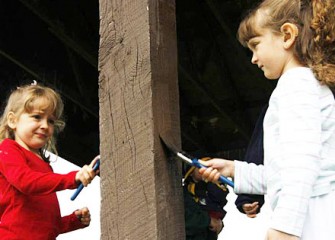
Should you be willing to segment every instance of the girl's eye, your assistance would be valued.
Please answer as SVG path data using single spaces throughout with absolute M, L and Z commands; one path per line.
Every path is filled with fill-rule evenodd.
M 251 48 L 254 49 L 257 47 L 258 43 L 256 42 L 255 42 L 251 44 Z
M 54 125 L 55 124 L 55 120 L 53 119 L 48 119 L 48 123 L 51 125 Z
M 40 120 L 41 118 L 41 116 L 37 114 L 33 115 L 32 114 L 32 118 L 37 119 L 35 120 Z
M 258 41 L 251 41 L 249 44 L 249 48 L 252 50 L 256 48 L 259 43 Z

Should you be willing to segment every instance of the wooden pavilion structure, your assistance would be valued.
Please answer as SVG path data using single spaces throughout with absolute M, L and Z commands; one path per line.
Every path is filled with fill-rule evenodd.
M 164 132 L 175 145 L 197 156 L 218 156 L 230 158 L 242 158 L 259 112 L 266 103 L 275 83 L 267 82 L 257 68 L 250 65 L 250 53 L 239 45 L 235 37 L 237 26 L 243 12 L 259 0 L 99 0 L 89 1 L 67 0 L 48 1 L 40 0 L 0 0 L 1 29 L 4 33 L 0 40 L 0 103 L 4 106 L 4 100 L 10 90 L 23 83 L 31 83 L 33 79 L 55 88 L 61 93 L 65 103 L 67 126 L 59 138 L 58 150 L 61 156 L 80 166 L 86 164 L 100 151 L 102 157 L 101 172 L 102 207 L 101 212 L 102 234 L 100 239 L 184 239 L 183 205 L 181 183 L 182 168 L 179 162 L 169 160 L 164 153 L 159 138 L 160 133 Z

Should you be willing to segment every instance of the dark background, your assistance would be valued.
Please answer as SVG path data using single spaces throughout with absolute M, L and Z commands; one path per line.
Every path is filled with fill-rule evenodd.
M 245 0 L 176 0 L 177 35 L 178 41 L 178 59 L 182 139 L 183 149 L 193 153 L 227 156 L 233 158 L 242 156 L 247 145 L 260 110 L 267 102 L 275 83 L 265 80 L 261 71 L 250 64 L 251 54 L 236 41 L 236 31 L 243 13 L 258 1 Z M 65 105 L 66 129 L 58 138 L 58 150 L 60 156 L 80 166 L 90 162 L 93 157 L 99 153 L 98 61 L 99 35 L 99 1 L 57 0 L 0 0 L 0 24 L 1 28 L 0 49 L 0 102 L 3 108 L 4 102 L 11 90 L 23 84 L 29 84 L 34 80 L 57 89 L 62 95 Z

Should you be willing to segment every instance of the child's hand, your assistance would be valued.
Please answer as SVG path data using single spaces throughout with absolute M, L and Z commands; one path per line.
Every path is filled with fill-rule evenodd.
M 96 156 L 90 164 L 91 165 L 86 165 L 81 168 L 80 171 L 77 172 L 75 179 L 75 181 L 79 183 L 80 182 L 86 187 L 87 185 L 91 183 L 91 182 L 99 171 L 99 170 L 95 172 L 93 169 L 93 168 L 95 164 L 100 158 L 100 156 Z
M 200 175 L 201 173 L 203 177 L 206 181 L 217 182 L 221 174 L 222 175 L 226 177 L 234 177 L 234 170 L 235 166 L 234 165 L 234 161 L 227 160 L 223 159 L 215 158 L 210 160 L 206 161 L 199 160 L 200 163 L 209 168 L 201 168 L 199 171 Z
M 267 233 L 266 239 L 264 240 L 299 240 L 300 238 L 296 236 L 289 234 L 273 229 L 269 229 Z
M 223 228 L 223 223 L 221 219 L 211 217 L 211 219 L 209 227 L 210 230 L 217 233 L 218 234 L 220 233 Z
M 196 167 L 192 173 L 192 175 L 191 175 L 194 181 L 197 182 L 202 181 L 202 176 L 199 172 L 199 169 L 197 168 Z
M 89 225 L 91 221 L 91 216 L 88 208 L 86 207 L 85 206 L 84 208 L 77 210 L 74 212 L 75 214 L 76 215 L 83 225 L 89 226 Z
M 243 204 L 242 208 L 244 212 L 245 212 L 247 216 L 251 218 L 255 218 L 257 215 L 257 211 L 259 207 L 259 203 L 258 202 L 255 202 L 251 203 Z

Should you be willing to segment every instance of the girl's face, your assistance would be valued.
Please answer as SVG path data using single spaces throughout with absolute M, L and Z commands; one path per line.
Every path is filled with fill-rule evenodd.
M 249 40 L 248 45 L 249 49 L 252 51 L 253 55 L 251 61 L 252 63 L 257 65 L 264 73 L 265 77 L 269 79 L 277 79 L 283 74 L 285 67 L 286 58 L 284 49 L 280 46 L 282 45 L 281 37 L 274 35 L 270 30 L 262 31 L 262 34 L 253 38 Z
M 251 62 L 259 67 L 263 71 L 266 78 L 271 79 L 278 79 L 284 72 L 293 67 L 297 66 L 297 62 L 294 56 L 292 47 L 287 48 L 287 43 L 284 34 L 274 34 L 270 29 L 266 28 L 258 31 L 259 35 L 252 38 L 248 41 L 248 46 L 253 54 Z M 256 14 L 256 23 L 260 24 L 261 13 Z
M 9 127 L 13 129 L 15 137 L 15 141 L 19 143 L 23 147 L 39 155 L 39 150 L 43 147 L 52 136 L 54 131 L 54 127 L 55 117 L 51 114 L 38 108 L 33 108 L 31 112 L 23 112 L 20 116 L 16 117 L 13 112 L 8 114 L 8 123 Z

